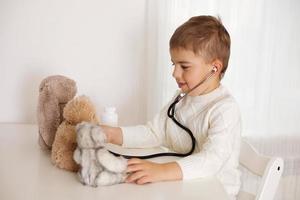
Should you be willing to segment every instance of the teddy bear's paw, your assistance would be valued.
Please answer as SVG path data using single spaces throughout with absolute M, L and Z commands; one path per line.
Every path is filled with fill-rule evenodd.
M 85 122 L 81 122 L 83 123 L 77 124 L 76 128 L 77 136 L 77 142 L 79 147 L 82 148 L 97 148 L 102 147 L 105 145 L 106 141 L 106 136 L 102 130 L 101 127 L 91 123 Z
M 105 186 L 112 185 L 124 182 L 124 179 L 123 174 L 117 173 L 113 173 L 106 171 L 104 171 L 100 173 L 99 174 L 96 180 L 96 184 L 99 186 Z
M 125 171 L 127 167 L 127 160 L 122 157 L 116 157 L 105 149 L 103 148 L 98 150 L 97 149 L 96 155 L 99 162 L 103 167 L 112 172 L 119 173 L 121 173 Z
M 80 182 L 84 185 L 89 185 L 87 186 L 91 185 L 91 184 L 88 174 L 83 173 L 83 171 L 80 171 L 76 174 L 78 174 L 78 178 Z
M 96 185 L 95 184 L 95 179 L 93 175 L 89 173 L 85 173 L 88 171 L 84 170 L 82 171 L 78 174 L 80 182 L 85 185 L 92 186 Z
M 84 149 L 78 150 L 78 147 L 74 155 L 80 164 L 81 167 L 79 175 L 80 175 L 80 181 L 87 185 L 96 187 L 97 185 L 95 181 L 98 175 L 102 170 L 103 172 L 103 167 L 99 164 L 96 157 L 96 153 L 95 149 Z
M 83 178 L 81 174 L 81 169 L 79 172 L 78 170 L 77 176 L 80 182 L 84 185 L 86 185 Z

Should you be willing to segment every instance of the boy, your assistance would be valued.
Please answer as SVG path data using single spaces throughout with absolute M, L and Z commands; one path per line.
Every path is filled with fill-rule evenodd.
M 174 162 L 160 164 L 135 158 L 128 160 L 128 165 L 127 172 L 130 173 L 126 181 L 141 184 L 152 182 L 174 180 L 185 180 L 210 176 L 216 176 L 224 186 L 229 195 L 234 199 L 239 190 L 240 184 L 240 173 L 238 169 L 240 145 L 241 119 L 237 104 L 230 94 L 220 82 L 227 68 L 230 52 L 230 36 L 219 19 L 211 16 L 198 16 L 192 18 L 176 29 L 170 40 L 170 50 L 171 60 L 174 66 L 173 76 L 182 92 L 187 92 L 196 86 L 188 95 L 177 104 L 176 109 L 176 118 L 193 132 L 196 139 L 196 147 L 192 155 L 180 159 Z M 189 152 L 191 145 L 190 136 L 167 117 L 167 109 L 172 101 L 152 120 L 145 125 L 130 127 L 121 127 L 115 128 L 106 126 L 102 126 L 109 142 L 131 148 L 146 148 L 151 147 L 164 146 L 175 152 L 184 153 Z M 207 74 L 213 73 L 211 77 L 206 79 Z M 197 87 L 197 84 L 205 79 L 205 81 Z

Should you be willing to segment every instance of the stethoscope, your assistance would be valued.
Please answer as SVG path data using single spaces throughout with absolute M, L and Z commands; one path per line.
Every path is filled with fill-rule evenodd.
M 185 157 L 190 155 L 194 152 L 196 143 L 196 140 L 191 130 L 185 126 L 183 125 L 176 119 L 175 114 L 175 108 L 178 103 L 191 92 L 199 86 L 211 78 L 217 71 L 217 67 L 213 66 L 213 69 L 204 77 L 202 81 L 185 93 L 184 92 L 180 93 L 170 105 L 167 112 L 167 116 L 177 125 L 188 133 L 190 137 L 192 142 L 192 146 L 190 150 L 186 153 L 184 153 L 166 152 L 153 154 L 141 156 L 126 155 L 120 154 L 110 151 L 110 152 L 116 156 L 121 156 L 127 159 L 134 158 L 147 159 L 164 156 L 168 156 Z

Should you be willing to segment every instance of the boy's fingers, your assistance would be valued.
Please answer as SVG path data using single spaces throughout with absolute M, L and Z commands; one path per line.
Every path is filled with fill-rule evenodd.
M 131 165 L 127 167 L 126 172 L 128 173 L 138 171 L 142 169 L 143 168 L 139 165 Z
M 142 177 L 135 182 L 140 185 L 142 184 L 149 183 L 150 183 L 149 178 L 146 176 L 144 176 Z
M 145 176 L 144 172 L 140 171 L 135 173 L 134 173 L 130 175 L 126 178 L 126 182 L 134 182 L 139 179 L 143 177 L 144 176 Z
M 129 159 L 127 162 L 128 165 L 134 164 L 141 163 L 142 160 L 137 158 L 131 158 L 133 159 Z

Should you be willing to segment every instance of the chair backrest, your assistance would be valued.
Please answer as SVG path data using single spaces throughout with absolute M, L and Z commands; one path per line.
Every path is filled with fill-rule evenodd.
M 282 174 L 284 165 L 283 163 L 283 159 L 279 157 L 269 157 L 259 154 L 255 149 L 255 148 L 245 141 L 243 140 L 241 145 L 240 160 L 240 164 L 248 170 L 253 173 L 261 177 L 261 182 L 257 191 L 257 194 L 255 195 L 242 191 L 239 192 L 237 199 L 240 200 L 248 200 L 252 199 L 259 200 L 271 200 L 273 199 Z

